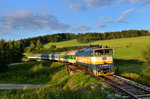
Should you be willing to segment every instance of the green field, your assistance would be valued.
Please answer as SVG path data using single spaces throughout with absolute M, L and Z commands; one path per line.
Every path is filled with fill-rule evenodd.
M 84 73 L 83 72 L 72 75 L 69 75 L 69 72 L 64 68 L 64 64 L 59 63 L 47 62 L 35 62 L 31 63 L 23 64 L 11 66 L 10 65 L 7 71 L 3 73 L 0 73 L 0 83 L 22 83 L 41 84 L 45 84 L 49 85 L 49 87 L 33 89 L 28 89 L 14 90 L 16 89 L 8 90 L 0 90 L 0 98 L 9 99 L 9 98 L 20 99 L 20 98 L 27 99 L 32 98 L 36 99 L 41 98 L 47 98 L 49 99 L 49 97 L 54 98 L 52 99 L 65 98 L 69 99 L 71 98 L 75 99 L 80 98 L 92 99 L 94 98 L 103 99 L 107 97 L 107 93 L 114 93 L 109 89 L 104 89 L 99 82 L 99 81 L 91 76 Z M 97 41 L 86 43 L 78 43 L 75 39 L 73 40 L 64 41 L 55 43 L 49 43 L 44 45 L 45 48 L 49 48 L 50 46 L 54 44 L 58 47 L 78 46 L 94 44 L 105 45 L 114 48 L 115 52 L 114 57 L 114 63 L 116 67 L 116 72 L 115 70 L 116 75 L 120 75 L 150 87 L 150 77 L 145 76 L 143 72 L 143 71 L 147 66 L 148 65 L 144 63 L 144 59 L 142 54 L 144 49 L 150 44 L 150 36 L 146 36 L 144 37 L 127 38 L 121 39 L 105 40 L 101 41 Z M 92 90 L 91 88 L 91 84 L 97 85 L 98 86 L 98 90 Z
M 83 46 L 93 44 L 97 44 L 105 46 L 107 45 L 108 46 L 114 48 L 114 63 L 117 69 L 116 70 L 116 74 L 119 75 L 129 78 L 138 82 L 144 84 L 148 86 L 150 86 L 150 83 L 147 83 L 150 81 L 150 77 L 145 77 L 144 72 L 143 74 L 143 69 L 144 69 L 148 66 L 144 63 L 145 61 L 143 57 L 143 54 L 142 54 L 145 48 L 149 45 L 150 45 L 150 36 L 142 36 L 142 37 L 124 38 L 120 39 L 104 40 L 95 41 L 87 43 L 78 43 L 76 39 L 72 40 L 65 41 L 53 43 L 49 43 L 44 45 L 45 48 L 49 48 L 53 44 L 60 48 L 62 47 L 77 46 Z
M 20 89 L 0 90 L 0 99 L 95 99 L 96 96 L 97 98 L 98 99 L 105 99 L 107 98 L 107 94 L 111 94 L 114 96 L 110 96 L 116 99 L 120 99 L 119 98 L 115 98 L 114 93 L 111 89 L 105 88 L 102 85 L 99 81 L 99 80 L 83 72 L 79 72 L 73 75 L 70 75 L 68 71 L 64 68 L 64 64 L 55 62 L 36 62 L 38 63 L 18 64 L 20 65 L 9 66 L 9 70 L 7 72 L 1 73 L 0 74 L 0 83 L 2 79 L 3 80 L 2 82 L 3 84 L 6 80 L 6 83 L 22 83 L 41 84 L 46 84 L 47 86 L 43 88 L 36 88 L 26 89 L 28 88 Z
M 145 36 L 141 37 L 127 38 L 117 39 L 107 40 L 95 41 L 87 43 L 78 43 L 76 39 L 72 40 L 64 41 L 60 42 L 50 43 L 44 45 L 45 48 L 49 48 L 50 46 L 54 44 L 55 45 L 60 48 L 63 47 L 76 46 L 80 46 L 93 44 L 97 44 L 105 46 L 106 45 L 115 49 L 115 51 L 114 58 L 117 59 L 137 59 L 142 58 L 142 54 L 143 48 L 144 50 L 146 46 L 150 44 L 150 36 Z

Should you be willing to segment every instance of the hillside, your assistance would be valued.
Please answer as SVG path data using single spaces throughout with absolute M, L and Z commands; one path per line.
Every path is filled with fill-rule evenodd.
M 11 66 L 9 66 L 9 70 L 7 72 L 1 73 L 0 74 L 0 83 L 15 83 L 22 84 L 20 83 L 41 84 L 45 84 L 48 86 L 41 88 L 33 88 L 29 89 L 25 87 L 22 89 L 12 89 L 6 90 L 0 89 L 0 99 L 93 99 L 93 97 L 97 97 L 99 99 L 104 99 L 108 98 L 107 94 L 111 94 L 111 96 L 115 99 L 120 99 L 119 97 L 113 96 L 115 95 L 113 91 L 111 89 L 105 88 L 102 85 L 99 81 L 99 80 L 83 72 L 75 73 L 77 74 L 72 75 L 64 68 L 64 64 L 56 62 L 52 62 L 46 61 L 48 62 L 36 62 L 32 63 L 22 64 Z
M 115 49 L 115 51 L 114 58 L 119 59 L 135 59 L 142 58 L 142 50 L 149 44 L 150 40 L 150 36 L 142 36 L 144 37 L 139 37 L 127 38 L 117 39 L 107 40 L 103 40 L 95 41 L 87 43 L 81 43 L 77 42 L 77 40 L 76 39 L 65 41 L 53 43 L 49 43 L 44 45 L 44 48 L 48 48 L 52 45 L 56 45 L 57 47 L 58 48 L 72 46 L 81 46 L 93 44 L 106 45 Z
M 146 86 L 150 86 L 150 77 L 145 75 L 145 71 L 148 67 L 147 64 L 145 64 L 143 56 L 143 51 L 150 43 L 150 36 L 145 36 L 141 37 L 126 38 L 118 39 L 106 40 L 102 40 L 86 43 L 78 43 L 76 39 L 72 40 L 65 41 L 61 42 L 53 43 L 49 43 L 43 46 L 46 48 L 50 48 L 48 47 L 54 44 L 58 47 L 61 48 L 61 47 L 74 46 L 83 46 L 93 44 L 106 45 L 110 47 L 114 48 L 114 63 L 116 67 L 116 69 L 115 74 L 118 75 L 125 77 L 140 83 L 146 85 Z

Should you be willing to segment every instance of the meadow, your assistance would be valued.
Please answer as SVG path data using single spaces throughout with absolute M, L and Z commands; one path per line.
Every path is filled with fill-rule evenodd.
M 80 72 L 73 75 L 70 75 L 68 71 L 64 68 L 64 64 L 55 62 L 40 62 L 36 63 L 27 63 L 26 65 L 22 64 L 21 65 L 9 66 L 9 70 L 8 71 L 4 73 L 0 73 L 0 82 L 1 80 L 19 83 L 24 83 L 41 84 L 45 84 L 48 86 L 41 88 L 36 88 L 26 89 L 28 88 L 20 89 L 0 90 L 0 99 L 59 99 L 57 98 L 66 99 L 96 99 L 94 98 L 101 99 L 105 99 L 108 97 L 107 94 L 111 94 L 111 97 L 113 97 L 117 99 L 119 99 L 119 97 L 115 97 L 114 94 L 114 93 L 111 89 L 105 88 L 102 85 L 97 79 L 92 77 L 93 76 L 88 75 L 83 72 Z
M 89 44 L 93 45 L 93 44 L 97 45 L 97 44 L 105 46 L 107 45 L 108 46 L 114 48 L 115 52 L 114 57 L 116 59 L 137 59 L 142 58 L 142 52 L 146 47 L 147 46 L 150 44 L 149 41 L 150 43 L 150 36 L 144 36 L 140 37 L 126 38 L 119 39 L 105 40 L 103 40 L 96 41 L 85 43 L 78 43 L 76 39 L 65 41 L 52 43 L 48 43 L 44 45 L 44 48 L 50 48 L 51 45 L 56 45 L 57 48 L 59 48 L 73 46 L 80 46 L 91 45 Z
M 142 37 L 124 38 L 118 39 L 106 40 L 102 40 L 85 43 L 78 43 L 76 39 L 72 40 L 65 41 L 61 42 L 51 43 L 45 44 L 44 47 L 47 48 L 52 45 L 56 45 L 58 48 L 70 46 L 82 46 L 96 44 L 97 46 L 97 44 L 105 46 L 107 45 L 108 46 L 114 48 L 114 63 L 116 67 L 116 75 L 119 75 L 130 79 L 138 82 L 145 85 L 150 86 L 150 77 L 146 77 L 144 71 L 148 66 L 149 65 L 145 64 L 145 61 L 143 57 L 143 53 L 144 49 L 146 49 L 149 44 L 150 46 L 150 36 L 142 36 Z
M 72 98 L 73 99 L 82 98 L 93 99 L 94 98 L 103 99 L 108 97 L 107 93 L 108 94 L 112 94 L 115 99 L 120 98 L 114 96 L 114 92 L 108 88 L 104 88 L 100 82 L 96 79 L 91 76 L 86 74 L 83 72 L 77 73 L 73 75 L 70 75 L 68 71 L 64 69 L 64 64 L 55 62 L 45 61 L 47 62 L 35 62 L 10 66 L 9 67 L 7 71 L 3 73 L 0 73 L 0 83 L 5 83 L 28 84 L 26 83 L 35 84 L 45 84 L 49 86 L 42 88 L 30 89 L 26 89 L 26 88 L 18 90 L 19 89 L 4 90 L 0 90 L 0 98 L 3 99 L 21 99 L 19 98 L 26 99 L 32 98 L 35 99 L 41 98 L 43 99 L 47 99 L 51 98 L 56 99 L 60 98 L 64 99 L 68 99 Z M 140 37 L 128 38 L 118 39 L 106 40 L 96 41 L 85 43 L 78 43 L 75 39 L 61 42 L 53 43 L 49 43 L 44 45 L 45 48 L 49 48 L 53 44 L 60 48 L 62 47 L 75 46 L 83 46 L 93 44 L 106 45 L 110 47 L 114 48 L 115 52 L 114 57 L 114 61 L 116 68 L 116 75 L 119 75 L 130 79 L 150 87 L 150 75 L 149 77 L 145 76 L 145 72 L 148 66 L 145 62 L 144 58 L 143 57 L 143 51 L 149 44 L 150 40 L 150 36 L 145 36 L 147 37 Z M 97 86 L 93 88 L 92 86 Z

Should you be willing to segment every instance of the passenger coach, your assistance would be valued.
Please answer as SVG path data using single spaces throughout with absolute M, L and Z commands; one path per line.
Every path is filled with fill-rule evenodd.
M 73 51 L 69 51 L 58 53 L 42 54 L 33 54 L 27 57 L 31 59 L 46 60 L 53 60 L 66 62 L 75 64 L 79 64 L 85 67 L 86 65 L 86 68 L 90 68 L 91 70 L 94 74 L 99 76 L 104 75 L 110 75 L 114 74 L 115 70 L 115 69 L 113 61 L 113 52 L 114 54 L 113 48 L 110 48 L 106 46 L 89 46 L 91 47 L 87 47 L 83 49 Z

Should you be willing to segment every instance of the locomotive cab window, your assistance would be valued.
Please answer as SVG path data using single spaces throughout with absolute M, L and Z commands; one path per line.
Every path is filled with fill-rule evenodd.
M 113 54 L 113 50 L 111 49 L 106 49 L 105 51 L 105 55 L 112 55 Z
M 102 50 L 95 50 L 94 56 L 95 55 L 96 56 L 100 56 L 104 54 L 104 51 Z

